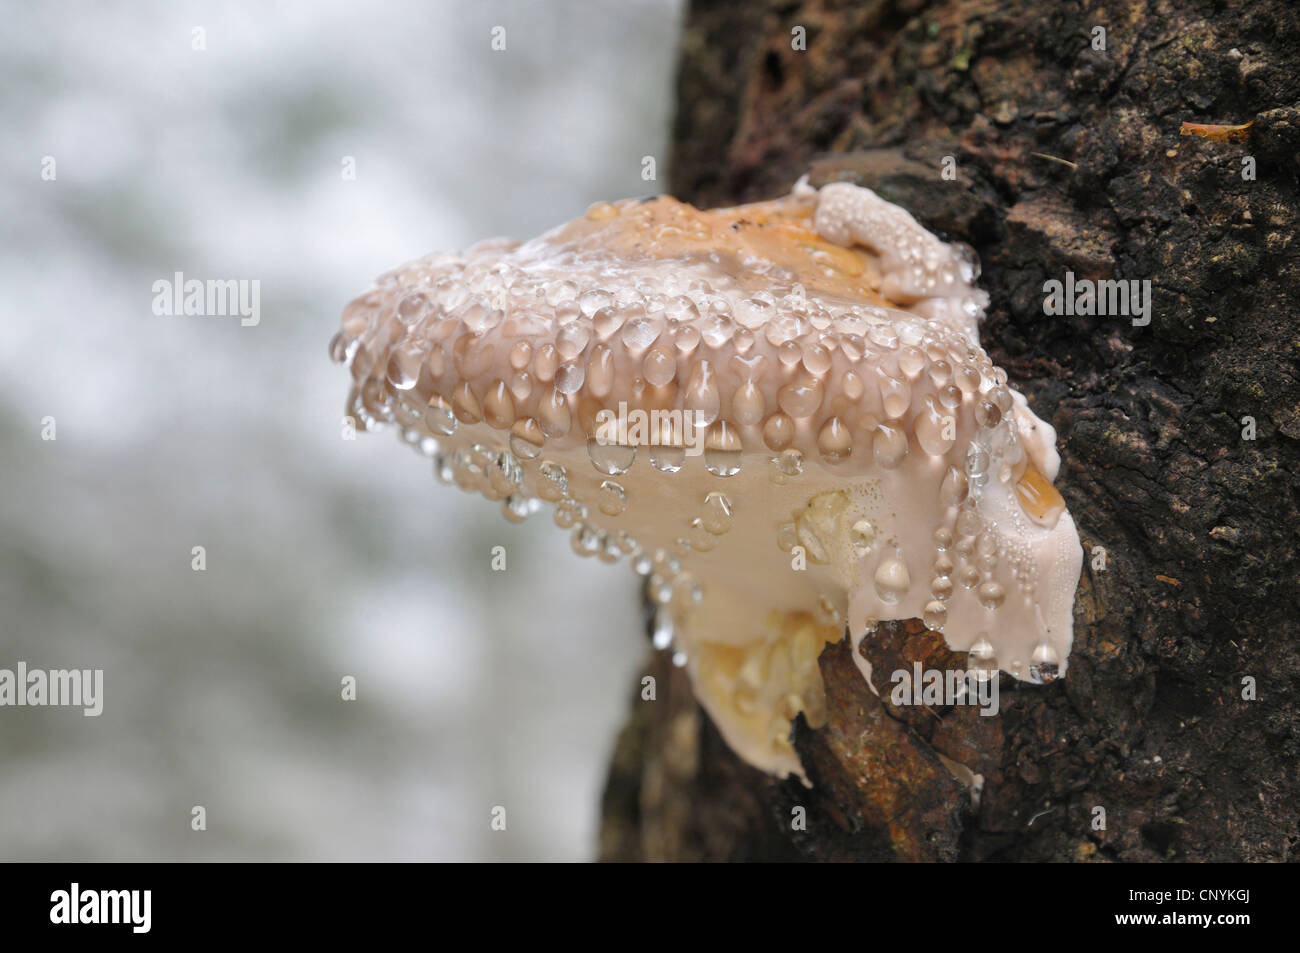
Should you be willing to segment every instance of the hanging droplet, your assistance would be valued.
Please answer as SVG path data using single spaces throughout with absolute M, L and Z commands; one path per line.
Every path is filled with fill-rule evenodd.
M 674 637 L 674 626 L 671 611 L 665 606 L 658 606 L 654 613 L 652 632 L 652 643 L 655 649 L 661 651 L 666 650 L 672 645 Z
M 754 425 L 759 423 L 763 418 L 765 410 L 765 403 L 762 393 L 753 381 L 746 381 L 737 390 L 732 399 L 733 415 L 738 423 L 745 425 Z
M 445 436 L 453 435 L 457 428 L 457 421 L 449 403 L 439 395 L 435 394 L 430 399 L 424 415 L 426 424 L 433 433 Z
M 968 658 L 969 670 L 981 681 L 986 681 L 990 678 L 996 677 L 998 664 L 993 647 L 988 638 L 987 632 L 979 632 L 975 643 L 968 649 Z
M 709 361 L 701 360 L 695 364 L 682 395 L 683 410 L 692 410 L 695 424 L 699 426 L 709 424 L 716 420 L 720 409 L 720 396 L 715 378 L 715 373 Z
M 586 517 L 586 508 L 570 499 L 563 499 L 556 504 L 553 514 L 553 520 L 556 526 L 561 529 L 570 529 L 579 524 Z
M 791 448 L 782 451 L 772 458 L 773 468 L 784 477 L 791 477 L 801 475 L 804 470 L 804 455 L 798 450 Z
M 968 490 L 967 477 L 963 471 L 954 466 L 949 466 L 940 488 L 940 501 L 947 506 L 959 505 L 967 498 Z
M 618 516 L 626 510 L 627 504 L 627 494 L 623 487 L 616 482 L 607 480 L 601 483 L 599 490 L 599 497 L 598 506 L 601 512 L 608 516 Z
M 874 574 L 874 583 L 876 592 L 881 601 L 889 605 L 895 605 L 905 597 L 910 587 L 910 574 L 899 550 L 895 547 L 882 556 Z
M 903 378 L 894 377 L 879 367 L 877 373 L 883 406 L 886 416 L 890 418 L 900 418 L 907 410 L 911 402 L 911 387 Z
M 934 631 L 941 631 L 946 623 L 948 612 L 946 604 L 938 599 L 928 603 L 923 610 L 923 621 L 927 629 Z
M 685 450 L 680 447 L 658 444 L 653 444 L 649 449 L 649 458 L 652 466 L 661 472 L 674 473 L 679 471 L 685 463 Z
M 590 556 L 595 555 L 602 549 L 603 543 L 602 535 L 598 530 L 584 524 L 580 524 L 575 528 L 571 538 L 571 548 L 580 556 Z
M 795 430 L 793 420 L 784 413 L 778 412 L 769 417 L 763 424 L 763 435 L 766 446 L 773 451 L 780 451 L 786 449 L 793 440 Z
M 955 442 L 955 420 L 950 414 L 941 414 L 931 402 L 914 419 L 914 428 L 918 443 L 925 452 L 933 456 L 945 456 Z
M 994 581 L 985 581 L 978 586 L 977 595 L 981 605 L 988 609 L 995 609 L 1001 606 L 1005 600 L 1005 590 L 1000 584 Z
M 868 553 L 876 541 L 877 533 L 876 527 L 869 519 L 863 519 L 855 522 L 850 531 L 850 541 L 856 553 L 860 557 Z
M 976 400 L 974 413 L 977 421 L 981 427 L 990 428 L 994 427 L 1001 421 L 1001 410 L 993 400 L 984 397 Z
M 715 475 L 725 477 L 734 475 L 739 472 L 741 466 L 742 448 L 740 438 L 724 419 L 712 425 L 706 435 L 704 455 L 706 469 Z
M 877 465 L 885 469 L 894 469 L 901 463 L 908 451 L 908 444 L 906 434 L 896 420 L 878 425 L 875 429 L 873 443 L 873 456 Z
M 536 511 L 537 501 L 522 494 L 514 494 L 504 499 L 502 508 L 503 514 L 508 521 L 517 523 L 522 522 L 530 515 Z
M 633 464 L 638 449 L 634 446 L 625 446 L 613 443 L 603 444 L 595 438 L 588 438 L 587 447 L 590 459 L 596 470 L 607 476 L 617 476 L 626 473 Z
M 541 498 L 549 502 L 556 502 L 563 499 L 568 493 L 568 479 L 566 469 L 561 465 L 551 461 L 545 461 L 540 465 L 539 472 L 541 478 L 538 482 L 538 493 Z
M 831 417 L 822 427 L 818 435 L 818 449 L 823 459 L 832 464 L 842 462 L 850 457 L 852 452 L 852 441 L 848 428 L 841 423 L 838 417 Z
M 731 529 L 733 522 L 733 510 L 731 502 L 725 494 L 714 491 L 707 494 L 704 501 L 704 511 L 701 519 L 703 527 L 710 533 L 716 535 L 723 535 Z
M 1049 684 L 1053 682 L 1059 677 L 1060 667 L 1060 655 L 1049 643 L 1043 642 L 1037 645 L 1032 655 L 1029 673 L 1033 681 L 1042 684 Z
M 527 460 L 535 459 L 541 453 L 545 440 L 542 430 L 534 418 L 523 418 L 516 421 L 512 427 L 509 442 L 512 451 L 517 457 Z

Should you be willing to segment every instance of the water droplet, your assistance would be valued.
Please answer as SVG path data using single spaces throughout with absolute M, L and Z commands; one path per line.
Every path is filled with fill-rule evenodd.
M 598 507 L 602 513 L 611 517 L 621 515 L 627 508 L 627 494 L 623 487 L 615 481 L 602 481 L 600 486 Z
M 572 424 L 572 415 L 566 397 L 554 388 L 538 402 L 537 416 L 543 433 L 548 437 L 556 438 L 564 436 L 569 430 Z
M 1053 682 L 1059 677 L 1060 667 L 1060 655 L 1049 643 L 1043 642 L 1037 645 L 1032 655 L 1029 673 L 1033 681 L 1042 684 L 1049 684 Z
M 392 352 L 387 365 L 386 376 L 389 383 L 397 390 L 408 390 L 415 386 L 424 357 L 421 351 L 412 347 L 402 347 Z
M 852 441 L 848 428 L 841 423 L 838 417 L 831 417 L 823 426 L 818 435 L 818 449 L 824 460 L 832 464 L 842 462 L 850 457 L 852 450 Z
M 994 581 L 985 581 L 978 586 L 977 595 L 981 605 L 988 609 L 995 609 L 1001 606 L 1005 600 L 1005 590 L 1000 584 Z
M 640 312 L 638 315 L 627 320 L 622 329 L 622 340 L 625 347 L 635 351 L 643 350 L 650 347 L 660 336 L 664 327 L 664 320 L 661 313 L 647 315 Z
M 940 488 L 940 500 L 943 504 L 951 506 L 961 504 L 968 496 L 968 484 L 966 474 L 954 466 L 949 466 Z
M 873 443 L 873 456 L 877 465 L 885 469 L 894 469 L 900 464 L 908 451 L 908 443 L 906 435 L 898 421 L 889 421 L 875 427 Z
M 742 444 L 734 429 L 723 419 L 713 424 L 706 435 L 704 457 L 706 469 L 715 475 L 725 477 L 732 476 L 740 471 L 742 459 Z
M 978 570 L 971 564 L 964 563 L 958 573 L 958 581 L 963 587 L 968 589 L 973 588 L 979 583 L 980 577 Z
M 541 429 L 537 422 L 532 418 L 522 418 L 513 424 L 509 441 L 512 452 L 521 459 L 530 460 L 540 455 L 545 439 Z
M 966 458 L 965 469 L 968 477 L 973 484 L 981 487 L 986 480 L 989 463 L 989 454 L 977 444 L 973 443 L 969 446 Z
M 866 555 L 874 544 L 877 536 L 877 527 L 869 520 L 863 519 L 855 522 L 851 528 L 850 535 L 850 540 L 858 556 Z
M 769 417 L 763 425 L 763 435 L 766 446 L 773 451 L 780 451 L 786 449 L 793 440 L 795 429 L 793 421 L 790 417 L 783 413 L 778 412 Z
M 733 415 L 738 423 L 745 425 L 751 425 L 758 424 L 763 418 L 765 411 L 765 403 L 762 393 L 753 381 L 745 381 L 737 390 L 732 400 Z
M 562 328 L 556 337 L 556 349 L 563 360 L 571 361 L 578 357 L 585 349 L 591 337 L 589 326 L 583 322 L 576 321 Z
M 539 502 L 522 494 L 514 494 L 504 499 L 502 508 L 503 514 L 508 521 L 517 523 L 522 522 L 529 516 L 536 511 Z
M 433 433 L 445 436 L 453 435 L 457 428 L 457 421 L 447 401 L 439 395 L 435 394 L 430 399 L 424 415 L 426 424 Z
M 947 606 L 943 601 L 935 600 L 927 603 L 923 611 L 923 621 L 927 629 L 934 631 L 941 631 L 946 623 L 948 613 Z
M 587 514 L 585 507 L 570 499 L 562 499 L 556 505 L 552 516 L 556 526 L 562 529 L 568 529 L 580 524 Z
M 663 345 L 658 345 L 647 352 L 643 360 L 643 368 L 642 372 L 647 382 L 654 386 L 659 387 L 665 386 L 671 382 L 676 375 L 676 358 L 671 349 Z
M 826 374 L 830 370 L 832 363 L 832 358 L 827 348 L 819 344 L 806 344 L 802 350 L 802 360 L 804 368 L 811 374 L 819 376 Z
M 955 421 L 952 416 L 939 413 L 931 403 L 917 415 L 914 421 L 914 429 L 918 443 L 925 452 L 933 456 L 940 457 L 946 455 L 955 442 Z
M 425 294 L 417 292 L 402 298 L 397 307 L 397 315 L 400 322 L 408 327 L 418 323 L 425 318 L 430 309 L 430 302 Z
M 556 502 L 562 500 L 568 493 L 568 481 L 566 469 L 560 464 L 550 461 L 544 461 L 539 468 L 538 495 L 549 502 Z
M 585 381 L 586 371 L 585 363 L 581 361 L 572 361 L 558 366 L 555 376 L 555 388 L 557 392 L 566 395 L 577 393 L 582 387 Z
M 977 421 L 982 427 L 990 428 L 995 426 L 1001 421 L 1001 412 L 996 403 L 984 396 L 976 401 L 974 413 Z
M 874 583 L 876 592 L 881 601 L 888 605 L 895 605 L 905 597 L 910 586 L 910 574 L 898 548 L 894 547 L 882 555 L 874 574 Z
M 633 464 L 638 449 L 634 446 L 624 446 L 617 444 L 602 445 L 596 438 L 589 438 L 587 442 L 588 453 L 592 463 L 596 470 L 608 476 L 623 475 Z
M 968 649 L 968 662 L 970 671 L 981 681 L 986 681 L 990 678 L 996 677 L 998 665 L 993 646 L 989 641 L 987 633 L 979 632 L 975 643 Z
M 596 555 L 603 547 L 603 535 L 597 530 L 585 524 L 580 524 L 574 530 L 571 537 L 571 546 L 575 553 L 581 556 L 587 556 Z
M 801 475 L 804 469 L 804 457 L 801 451 L 790 448 L 782 451 L 772 458 L 774 469 L 783 476 L 789 477 Z
M 915 379 L 925 367 L 928 360 L 922 351 L 915 346 L 907 346 L 900 352 L 898 360 L 899 369 L 910 378 Z
M 709 361 L 701 360 L 694 365 L 690 377 L 682 394 L 683 409 L 692 411 L 696 425 L 707 425 L 716 420 L 720 409 L 720 397 L 715 378 L 715 372 Z
M 582 314 L 591 318 L 597 311 L 614 303 L 614 299 L 611 294 L 603 290 L 590 290 L 581 295 L 577 300 Z
M 948 575 L 937 575 L 931 579 L 931 593 L 934 598 L 941 601 L 946 601 L 952 594 L 954 587 L 952 580 Z
M 667 649 L 672 645 L 674 637 L 674 627 L 671 610 L 664 606 L 660 606 L 655 609 L 652 630 L 652 643 L 655 649 L 662 651 Z
M 704 500 L 704 511 L 701 519 L 703 527 L 710 533 L 716 535 L 723 535 L 731 529 L 733 522 L 733 509 L 729 498 L 721 492 L 714 491 L 707 494 Z
M 873 325 L 867 332 L 867 338 L 876 345 L 887 350 L 892 350 L 898 346 L 898 334 L 890 325 Z
M 959 510 L 956 522 L 956 530 L 962 537 L 974 537 L 983 527 L 983 521 L 973 505 L 973 501 L 967 500 Z
M 504 381 L 498 380 L 489 386 L 483 402 L 483 410 L 484 418 L 489 425 L 496 429 L 508 429 L 515 421 L 515 410 L 512 397 Z
M 881 395 L 882 405 L 886 415 L 891 418 L 899 418 L 907 411 L 911 402 L 911 388 L 905 379 L 892 376 L 881 368 L 877 368 L 877 374 Z
M 952 371 L 951 366 L 946 360 L 938 359 L 932 362 L 929 369 L 929 376 L 936 388 L 940 388 L 944 387 L 950 383 L 952 376 Z
M 661 472 L 672 473 L 678 472 L 683 466 L 685 462 L 685 450 L 680 447 L 658 444 L 652 444 L 649 451 L 649 458 L 652 466 Z
M 482 409 L 477 397 L 474 393 L 468 382 L 464 382 L 454 390 L 452 405 L 455 415 L 460 422 L 467 424 L 474 424 L 482 421 Z
M 522 371 L 526 369 L 532 357 L 532 345 L 526 341 L 517 341 L 512 346 L 508 355 L 508 360 L 512 368 L 517 371 Z

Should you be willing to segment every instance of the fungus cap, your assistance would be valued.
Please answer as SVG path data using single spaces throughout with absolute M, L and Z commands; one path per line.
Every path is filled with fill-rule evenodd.
M 525 243 L 494 239 L 459 253 L 428 256 L 380 277 L 375 288 L 348 305 L 330 354 L 353 372 L 349 412 L 366 430 L 394 423 L 406 441 L 430 454 L 441 479 L 500 502 L 508 519 L 520 520 L 546 501 L 578 553 L 612 562 L 629 558 L 655 604 L 654 640 L 688 670 L 698 697 L 735 751 L 771 774 L 803 773 L 789 738 L 791 717 L 802 711 L 813 728 L 824 722 L 826 705 L 817 659 L 824 645 L 852 633 L 856 660 L 870 683 L 870 669 L 855 649 L 864 633 L 880 620 L 921 618 L 980 669 L 1043 683 L 1064 674 L 1072 637 L 1072 602 L 1083 558 L 1077 532 L 1053 483 L 1059 467 L 1054 429 L 1035 415 L 979 345 L 978 324 L 986 301 L 971 254 L 928 233 L 910 214 L 866 189 L 841 182 L 816 190 L 801 182 L 787 198 L 704 212 L 668 197 L 593 205 L 584 216 Z

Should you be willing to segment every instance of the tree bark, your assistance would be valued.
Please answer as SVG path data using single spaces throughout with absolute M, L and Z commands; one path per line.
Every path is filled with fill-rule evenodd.
M 604 859 L 1284 861 L 1300 857 L 1300 653 L 1296 548 L 1298 502 L 1300 257 L 1295 253 L 1300 152 L 1300 9 L 1286 0 L 1043 3 L 1039 0 L 694 2 L 688 10 L 681 53 L 672 171 L 673 194 L 704 207 L 777 196 L 811 168 L 814 184 L 843 179 L 873 188 L 940 234 L 972 244 L 984 264 L 980 283 L 992 296 L 981 342 L 1036 412 L 1058 429 L 1062 468 L 1057 482 L 1083 537 L 1085 556 L 1068 677 L 1047 687 L 1002 680 L 1001 715 L 983 719 L 973 708 L 899 709 L 869 693 L 845 641 L 821 657 L 832 717 L 820 731 L 797 722 L 794 739 L 814 786 L 766 777 L 735 758 L 695 703 L 682 674 L 656 658 L 657 701 L 636 700 L 609 774 L 600 857 Z M 1045 317 L 1043 285 L 1072 271 L 1078 278 L 1150 279 L 1155 298 L 1147 327 L 1124 317 Z M 916 622 L 883 626 L 861 649 L 879 673 L 921 662 L 943 668 L 953 653 Z M 1181 123 L 1238 124 L 1254 120 L 1241 142 L 1180 135 Z M 956 160 L 956 181 L 940 176 L 946 155 Z M 807 50 L 791 48 L 801 26 Z M 975 793 L 964 770 L 983 776 Z M 805 808 L 806 831 L 791 822 Z

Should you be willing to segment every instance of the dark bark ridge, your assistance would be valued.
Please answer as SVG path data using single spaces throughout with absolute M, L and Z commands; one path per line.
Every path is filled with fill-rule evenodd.
M 1300 410 L 1299 257 L 1295 252 L 1300 151 L 1300 10 L 1286 2 L 1040 4 L 1028 2 L 693 3 L 684 30 L 672 164 L 674 194 L 704 207 L 774 196 L 812 167 L 815 184 L 840 178 L 871 187 L 941 234 L 970 243 L 979 253 L 992 302 L 981 335 L 986 348 L 1039 415 L 1057 427 L 1063 464 L 1057 483 L 1084 538 L 1085 564 L 1068 678 L 1045 688 L 1002 681 L 1002 714 L 988 720 L 967 709 L 899 710 L 869 693 L 843 643 L 821 657 L 833 717 L 819 732 L 798 723 L 794 739 L 815 786 L 766 778 L 736 760 L 694 704 L 681 674 L 654 663 L 673 701 L 637 702 L 611 772 L 601 856 L 613 859 L 1294 860 L 1300 852 L 1300 644 L 1296 619 Z M 1113 316 L 1045 316 L 1042 285 L 1070 271 L 1080 278 L 1150 279 L 1154 297 L 1149 326 Z M 875 665 L 943 664 L 947 648 L 915 624 L 884 626 L 862 646 Z M 1244 143 L 1179 136 L 1181 122 L 1238 123 L 1255 120 Z M 946 767 L 944 757 L 984 776 L 979 798 Z M 954 157 L 957 179 L 941 178 L 944 156 Z M 791 49 L 796 27 L 806 30 L 806 50 Z M 1105 27 L 1105 50 L 1093 49 L 1096 26 Z M 1256 699 L 1243 698 L 1244 679 L 1254 679 Z M 806 831 L 791 821 L 804 808 Z

